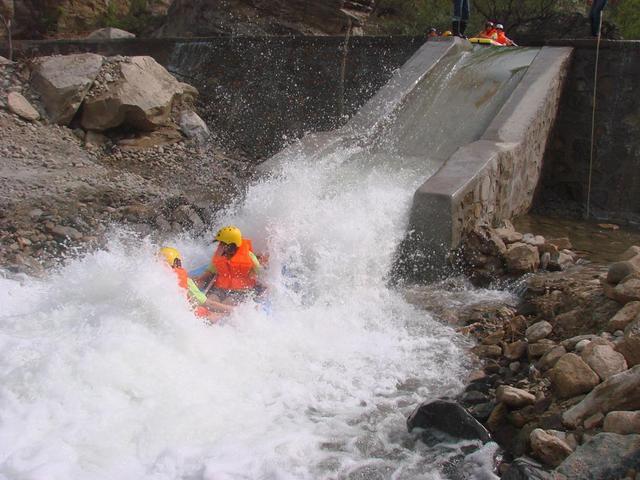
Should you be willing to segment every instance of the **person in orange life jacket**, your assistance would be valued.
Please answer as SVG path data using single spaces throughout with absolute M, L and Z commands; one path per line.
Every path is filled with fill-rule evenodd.
M 249 296 L 262 293 L 265 289 L 257 282 L 257 274 L 260 268 L 260 262 L 253 251 L 251 240 L 242 237 L 241 231 L 236 226 L 228 226 L 220 229 L 217 233 L 215 239 L 219 244 L 206 271 L 197 280 L 200 285 L 207 285 L 213 281 L 213 286 L 210 291 L 213 298 L 226 304 L 235 304 Z
M 497 36 L 496 41 L 502 45 L 511 46 L 517 46 L 512 40 L 507 37 L 504 31 L 504 28 L 502 24 L 497 24 L 495 25 L 497 32 Z
M 178 280 L 178 285 L 186 291 L 187 297 L 194 308 L 194 313 L 199 317 L 203 317 L 213 323 L 232 310 L 232 308 L 228 306 L 207 298 L 205 294 L 197 287 L 193 280 L 189 278 L 187 272 L 182 266 L 182 258 L 178 250 L 172 247 L 163 247 L 160 251 L 160 253 L 176 275 Z
M 439 36 L 437 32 L 436 28 L 432 27 L 428 29 L 426 33 L 427 38 L 432 38 L 437 37 Z
M 480 38 L 487 38 L 496 41 L 498 36 L 498 31 L 497 31 L 493 22 L 487 20 L 485 23 L 485 26 L 484 30 L 477 34 L 476 36 Z

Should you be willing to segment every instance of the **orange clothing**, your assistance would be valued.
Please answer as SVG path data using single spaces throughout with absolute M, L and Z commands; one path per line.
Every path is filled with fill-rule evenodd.
M 477 36 L 481 38 L 487 38 L 493 40 L 497 40 L 498 34 L 498 30 L 492 27 L 493 28 L 486 29 L 479 33 Z
M 436 37 L 438 37 L 438 36 L 437 32 L 432 31 L 427 34 L 428 39 L 429 38 Z
M 500 31 L 497 31 L 497 36 L 496 41 L 502 45 L 510 46 L 515 44 L 513 42 L 508 38 L 504 32 L 505 31 Z
M 247 290 L 256 287 L 256 277 L 253 271 L 255 265 L 250 256 L 252 252 L 252 247 L 251 240 L 244 238 L 240 246 L 234 255 L 230 259 L 222 255 L 222 245 L 219 245 L 212 259 L 212 263 L 215 267 L 216 271 L 215 287 L 226 290 Z

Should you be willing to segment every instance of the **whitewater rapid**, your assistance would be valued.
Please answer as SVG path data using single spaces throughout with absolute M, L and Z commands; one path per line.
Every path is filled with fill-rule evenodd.
M 218 224 L 236 223 L 271 259 L 262 276 L 270 286 L 270 308 L 245 303 L 220 325 L 208 326 L 193 316 L 173 277 L 156 259 L 157 244 L 115 234 L 108 248 L 68 262 L 66 266 L 42 279 L 1 280 L 0 349 L 0 479 L 109 479 L 344 478 L 367 471 L 393 473 L 395 478 L 439 478 L 439 473 L 413 445 L 416 440 L 406 432 L 405 419 L 418 402 L 460 389 L 465 360 L 452 330 L 441 325 L 388 288 L 386 276 L 396 247 L 404 231 L 414 172 L 395 172 L 340 165 L 354 153 L 341 151 L 326 159 L 291 159 L 298 164 L 285 175 L 263 181 L 250 189 L 242 205 L 223 214 Z M 183 251 L 188 269 L 204 263 L 213 250 L 207 239 L 174 238 L 169 242 Z M 341 167 L 340 182 L 336 181 L 336 168 Z

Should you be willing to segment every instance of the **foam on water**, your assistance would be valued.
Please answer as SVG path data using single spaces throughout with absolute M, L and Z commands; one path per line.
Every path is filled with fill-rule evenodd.
M 217 326 L 207 326 L 194 317 L 173 276 L 156 258 L 157 244 L 116 235 L 107 249 L 73 260 L 44 279 L 0 280 L 0 479 L 50 480 L 151 479 L 192 479 L 439 478 L 442 464 L 462 450 L 432 450 L 406 431 L 406 417 L 419 402 L 460 390 L 465 358 L 454 332 L 408 302 L 386 282 L 395 249 L 404 236 L 412 193 L 441 163 L 399 158 L 398 148 L 378 144 L 375 151 L 357 145 L 376 142 L 347 142 L 326 154 L 298 158 L 293 152 L 276 175 L 250 188 L 243 202 L 220 217 L 216 225 L 237 224 L 258 250 L 270 254 L 263 279 L 269 286 L 269 309 L 247 302 Z M 185 256 L 187 269 L 206 263 L 214 248 L 202 239 L 176 238 L 172 240 Z

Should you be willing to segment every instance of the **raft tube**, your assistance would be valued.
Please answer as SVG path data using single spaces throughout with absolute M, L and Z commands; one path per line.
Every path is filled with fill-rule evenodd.
M 477 44 L 485 45 L 500 46 L 505 46 L 489 38 L 474 37 L 468 39 L 470 43 Z

